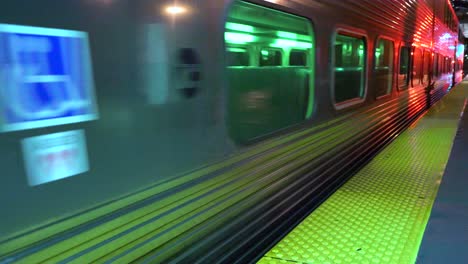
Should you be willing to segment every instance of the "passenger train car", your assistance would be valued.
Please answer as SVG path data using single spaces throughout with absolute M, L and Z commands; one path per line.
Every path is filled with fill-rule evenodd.
M 134 262 L 227 263 L 252 261 L 328 196 L 348 178 L 461 79 L 463 44 L 459 39 L 458 22 L 449 2 L 444 0 L 362 0 L 358 1 L 292 0 L 77 0 L 57 1 L 3 0 L 0 5 L 0 160 L 1 174 L 0 263 L 48 263 Z

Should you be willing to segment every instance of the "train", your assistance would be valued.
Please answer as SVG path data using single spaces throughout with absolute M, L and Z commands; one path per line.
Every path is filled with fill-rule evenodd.
M 241 263 L 254 261 L 280 238 L 462 79 L 464 44 L 458 28 L 459 22 L 448 0 L 222 0 L 78 0 L 56 1 L 3 0 L 0 6 L 0 165 L 2 169 L 0 233 L 0 263 L 108 263 L 112 262 L 177 263 Z

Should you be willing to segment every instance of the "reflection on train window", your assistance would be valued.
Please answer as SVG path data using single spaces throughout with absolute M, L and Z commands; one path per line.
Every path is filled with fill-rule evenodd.
M 400 49 L 399 62 L 398 85 L 400 89 L 404 89 L 408 87 L 409 81 L 409 74 L 410 52 L 410 48 L 408 47 L 401 47 Z
M 259 54 L 259 65 L 262 66 L 281 66 L 282 64 L 282 57 L 281 50 L 277 49 L 266 48 L 262 49 Z
M 314 42 L 310 22 L 306 19 L 290 14 L 243 1 L 235 0 L 228 11 L 227 21 L 225 25 L 225 40 L 227 64 L 228 88 L 228 120 L 229 132 L 233 140 L 242 144 L 248 143 L 252 140 L 304 121 L 312 115 L 313 103 L 313 65 L 308 65 L 307 60 L 313 61 Z M 247 66 L 248 61 L 248 67 L 232 67 L 242 65 Z M 240 51 L 249 51 L 244 53 Z
M 247 50 L 243 48 L 228 48 L 227 51 L 226 55 L 227 59 L 227 65 L 230 66 L 249 66 L 249 55 Z
M 414 86 L 420 84 L 422 77 L 422 70 L 423 58 L 421 50 L 417 48 L 414 48 L 412 55 L 413 59 L 413 63 L 412 80 L 412 86 Z
M 290 52 L 289 61 L 289 65 L 292 66 L 306 66 L 307 64 L 307 53 L 304 51 L 293 50 Z
M 335 103 L 338 103 L 357 98 L 363 98 L 364 94 L 364 77 L 365 69 L 364 65 L 365 57 L 365 50 L 366 48 L 364 38 L 355 36 L 345 35 L 341 33 L 337 35 L 335 42 L 334 67 L 335 72 L 334 87 Z
M 425 50 L 423 54 L 423 75 L 422 82 L 423 84 L 427 84 L 429 82 L 430 76 L 430 71 L 429 73 L 430 67 L 431 54 L 429 51 Z
M 376 92 L 376 96 L 379 97 L 386 95 L 390 93 L 392 88 L 393 68 L 394 45 L 392 41 L 384 39 L 379 39 L 376 46 L 375 53 L 375 64 L 376 86 L 375 84 Z

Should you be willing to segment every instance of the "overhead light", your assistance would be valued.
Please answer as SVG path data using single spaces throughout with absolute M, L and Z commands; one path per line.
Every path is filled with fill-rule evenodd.
M 237 23 L 227 22 L 226 24 L 226 28 L 232 30 L 237 31 L 241 31 L 251 33 L 255 32 L 254 31 L 254 27 L 250 26 L 251 25 L 246 25 Z
M 165 8 L 165 12 L 171 15 L 178 15 L 186 12 L 187 10 L 186 8 L 182 6 L 173 5 Z
M 256 37 L 252 35 L 243 33 L 241 33 L 225 32 L 225 41 L 230 43 L 237 44 L 243 44 L 251 42 L 254 42 L 256 39 Z

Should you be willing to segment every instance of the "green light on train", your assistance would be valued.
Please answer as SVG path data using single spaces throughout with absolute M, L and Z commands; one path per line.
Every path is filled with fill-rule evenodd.
M 276 39 L 274 43 L 269 46 L 283 48 L 292 47 L 296 48 L 307 49 L 312 48 L 312 43 L 303 42 L 290 40 L 282 39 Z
M 254 42 L 256 38 L 253 35 L 241 33 L 225 32 L 225 41 L 230 43 L 239 44 L 244 44 L 250 42 Z
M 246 52 L 246 50 L 241 48 L 227 48 L 227 51 L 231 52 L 235 52 L 242 53 Z
M 268 56 L 269 55 L 269 51 L 267 50 L 261 50 L 261 54 L 264 56 Z
M 376 57 L 379 57 L 381 54 L 381 49 L 379 48 L 377 48 L 375 54 Z
M 254 27 L 248 25 L 236 23 L 228 22 L 226 24 L 226 28 L 231 30 L 252 33 L 254 32 Z
M 363 47 L 361 44 L 358 49 L 358 52 L 359 56 L 362 56 L 364 52 Z
M 378 61 L 381 55 L 381 51 L 380 48 L 377 48 L 375 52 L 375 56 L 378 63 Z
M 298 36 L 297 34 L 283 31 L 278 31 L 276 34 L 277 36 L 281 38 L 292 39 L 296 40 Z
M 282 31 L 277 31 L 276 34 L 276 36 L 283 39 L 287 39 L 303 41 L 312 41 L 312 39 L 310 36 L 306 35 L 298 34 L 290 32 Z
M 339 72 L 344 71 L 344 68 L 340 67 L 336 67 L 335 70 L 336 71 L 341 71 Z

